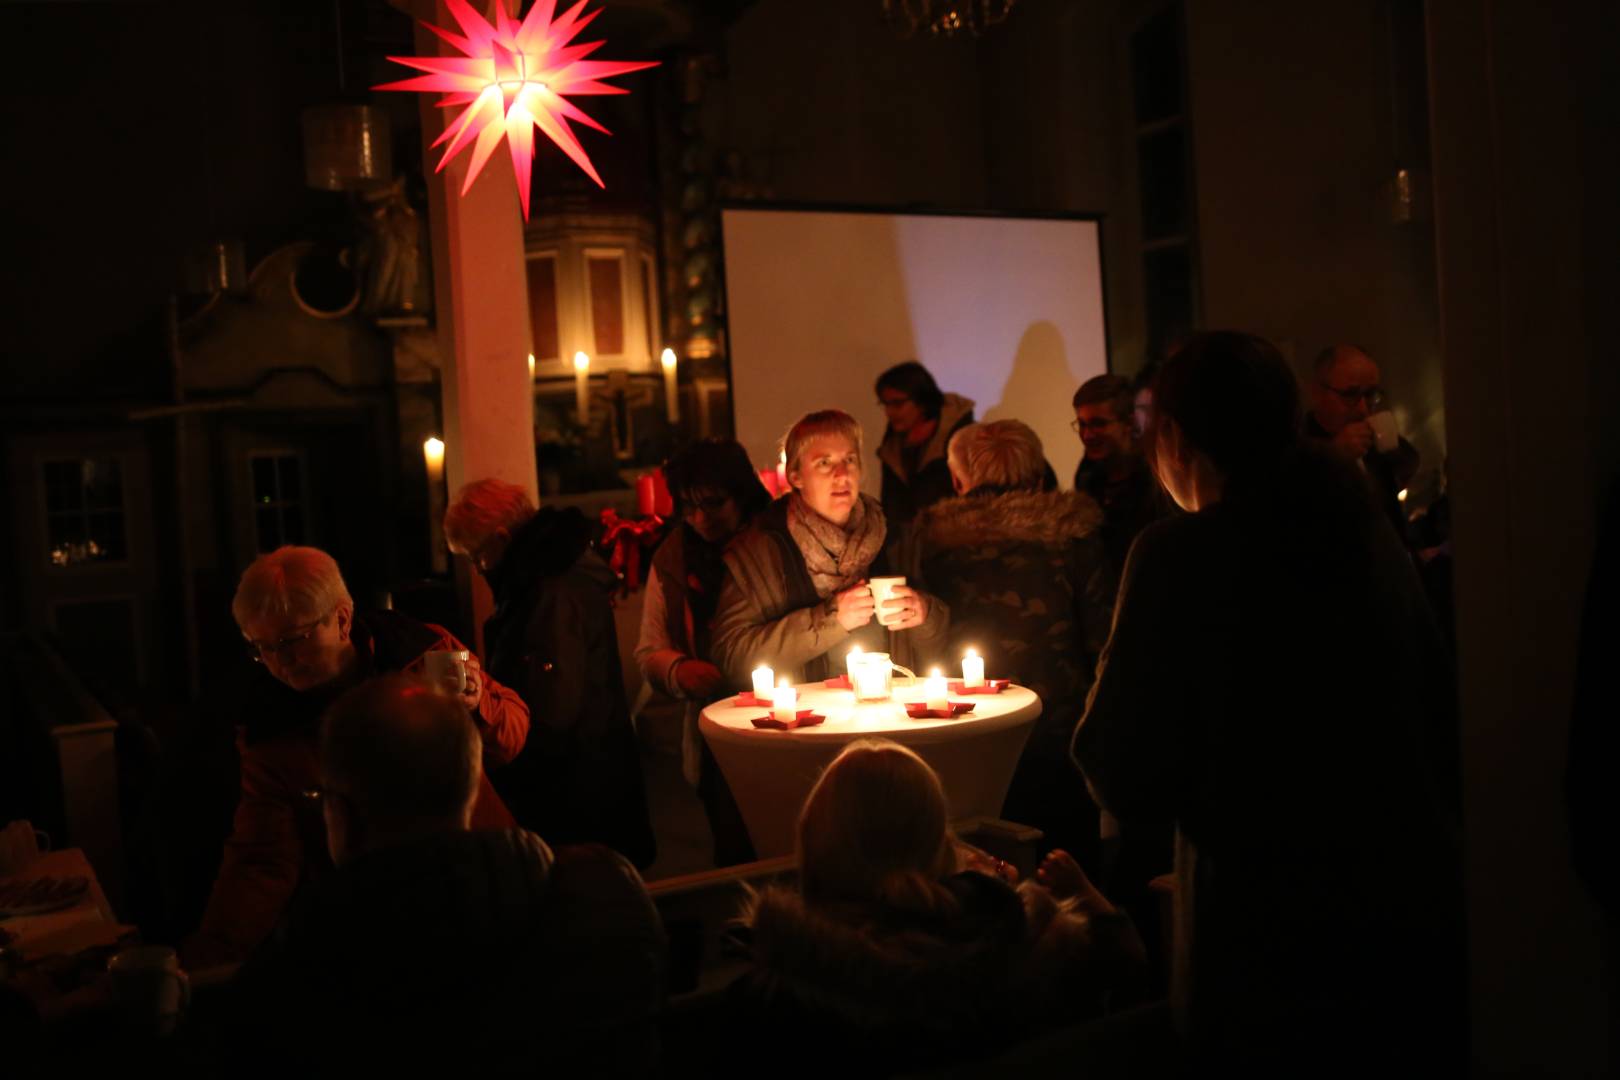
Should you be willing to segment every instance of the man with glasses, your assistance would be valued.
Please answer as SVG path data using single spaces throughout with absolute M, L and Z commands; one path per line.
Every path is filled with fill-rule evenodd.
M 1141 454 L 1133 425 L 1134 391 L 1131 380 L 1115 375 L 1100 375 L 1084 382 L 1071 399 L 1076 419 L 1070 424 L 1083 443 L 1084 453 L 1075 473 L 1074 489 L 1089 495 L 1101 506 L 1104 517 L 1101 535 L 1113 574 L 1119 575 L 1134 539 L 1144 527 L 1168 512 L 1156 483 Z
M 1379 503 L 1404 541 L 1406 537 L 1406 517 L 1400 496 L 1416 473 L 1420 457 L 1413 445 L 1396 435 L 1393 449 L 1379 450 L 1375 424 L 1382 422 L 1393 432 L 1393 418 L 1386 411 L 1379 367 L 1363 350 L 1351 345 L 1334 345 L 1323 350 L 1315 359 L 1310 408 L 1305 420 L 1305 436 L 1350 461 L 1358 462 L 1367 476 Z
M 187 966 L 200 967 L 241 962 L 270 934 L 297 888 L 330 869 L 315 807 L 304 793 L 317 785 L 317 736 L 320 714 L 341 692 L 378 673 L 421 671 L 427 652 L 466 648 L 447 630 L 389 611 L 357 611 L 334 559 L 312 547 L 285 546 L 255 559 L 242 576 L 231 608 L 250 658 L 257 662 L 231 694 L 240 763 L 240 794 L 232 828 L 202 921 L 184 949 Z M 517 694 L 489 677 L 469 654 L 458 698 L 473 717 L 480 734 L 485 761 L 492 766 L 512 760 L 522 748 L 529 729 L 529 710 Z M 481 780 L 472 816 L 476 827 L 506 827 L 513 819 L 487 781 Z

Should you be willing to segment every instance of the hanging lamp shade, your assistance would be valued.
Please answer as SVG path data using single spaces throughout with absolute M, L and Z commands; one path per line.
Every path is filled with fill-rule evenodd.
M 391 133 L 387 115 L 376 106 L 351 104 L 327 104 L 306 108 L 302 114 L 305 173 L 308 186 L 322 190 L 343 191 L 374 182 L 386 182 L 392 175 Z

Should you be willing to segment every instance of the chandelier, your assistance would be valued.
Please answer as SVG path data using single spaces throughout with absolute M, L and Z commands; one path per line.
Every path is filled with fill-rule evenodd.
M 1017 0 L 881 0 L 882 11 L 886 21 L 897 30 L 902 38 L 908 38 L 923 30 L 937 36 L 953 37 L 960 33 L 975 37 L 1007 18 Z

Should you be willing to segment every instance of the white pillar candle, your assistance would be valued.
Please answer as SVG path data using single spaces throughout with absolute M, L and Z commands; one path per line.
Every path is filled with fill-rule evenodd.
M 576 388 L 576 405 L 579 423 L 583 426 L 589 425 L 589 375 L 590 359 L 584 351 L 577 351 L 573 359 Z
M 856 686 L 857 676 L 862 663 L 863 651 L 861 647 L 857 645 L 852 648 L 847 655 L 846 662 L 847 677 L 853 690 Z
M 670 424 L 678 423 L 680 414 L 677 381 L 677 356 L 671 348 L 665 348 L 661 355 L 661 364 L 663 372 L 666 401 L 666 414 Z
M 772 694 L 773 704 L 773 717 L 780 722 L 792 722 L 796 716 L 796 704 L 797 696 L 795 688 L 784 678 Z
M 761 665 L 752 671 L 753 694 L 762 701 L 771 699 L 775 679 L 773 670 L 769 666 Z
M 423 442 L 423 451 L 427 480 L 430 552 L 430 564 L 433 572 L 437 574 L 447 573 L 449 567 L 448 553 L 444 545 L 442 533 L 444 469 L 445 444 L 438 437 L 430 437 Z
M 962 661 L 962 668 L 963 676 L 962 681 L 964 689 L 974 688 L 982 686 L 984 682 L 984 661 L 973 649 L 968 649 Z
M 926 703 L 926 707 L 931 711 L 938 711 L 945 712 L 949 710 L 946 681 L 939 668 L 933 668 L 926 680 L 924 688 Z

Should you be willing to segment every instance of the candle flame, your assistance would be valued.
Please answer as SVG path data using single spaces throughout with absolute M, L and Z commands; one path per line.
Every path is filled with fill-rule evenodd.
M 588 371 L 590 364 L 590 357 L 583 351 L 577 351 L 574 355 L 573 360 L 573 364 L 576 371 L 581 372 Z
M 442 440 L 436 437 L 430 437 L 424 441 L 423 446 L 424 453 L 431 458 L 442 458 L 445 445 Z
M 662 352 L 660 360 L 663 368 L 667 371 L 672 371 L 676 368 L 677 360 L 676 355 L 672 348 L 665 348 Z

